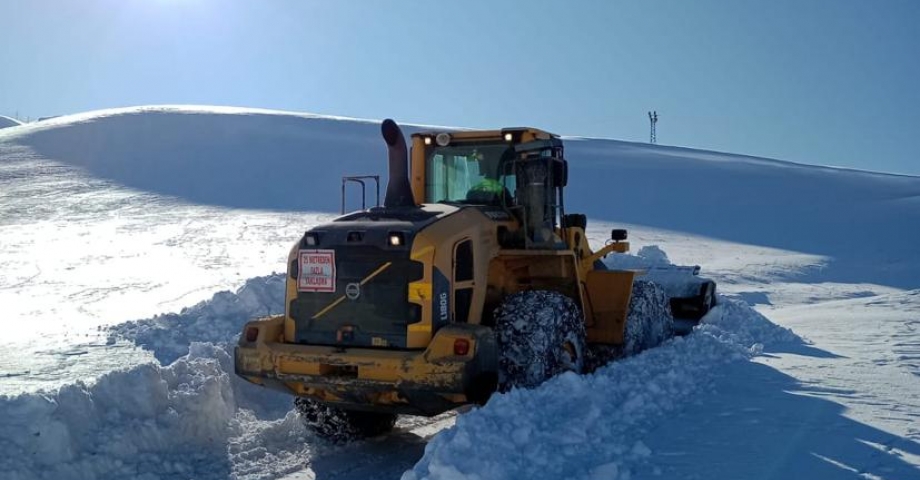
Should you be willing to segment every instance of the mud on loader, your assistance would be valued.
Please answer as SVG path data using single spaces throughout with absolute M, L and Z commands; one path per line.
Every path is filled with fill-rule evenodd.
M 412 134 L 411 156 L 400 128 L 390 119 L 381 124 L 389 155 L 389 176 L 384 205 L 354 212 L 308 230 L 290 252 L 284 314 L 246 323 L 235 351 L 235 372 L 252 383 L 292 393 L 302 418 L 318 435 L 336 441 L 379 434 L 392 429 L 397 414 L 432 416 L 465 404 L 486 402 L 492 392 L 535 386 L 560 372 L 591 370 L 613 358 L 657 345 L 671 334 L 671 312 L 667 296 L 656 284 L 636 278 L 636 271 L 608 271 L 600 260 L 609 252 L 627 252 L 626 230 L 613 230 L 610 241 L 598 251 L 591 250 L 585 236 L 586 216 L 565 213 L 563 192 L 569 175 L 560 137 L 532 128 L 474 131 L 427 132 Z

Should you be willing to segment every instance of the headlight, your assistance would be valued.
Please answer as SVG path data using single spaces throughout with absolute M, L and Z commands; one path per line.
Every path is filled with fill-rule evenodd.
M 400 232 L 391 232 L 389 235 L 389 244 L 392 246 L 401 246 L 405 244 L 404 234 Z

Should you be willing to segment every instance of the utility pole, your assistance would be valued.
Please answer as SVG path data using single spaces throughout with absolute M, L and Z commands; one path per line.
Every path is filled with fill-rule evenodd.
M 656 126 L 658 119 L 657 111 L 649 111 L 648 114 L 650 122 L 650 144 L 657 144 L 656 130 Z

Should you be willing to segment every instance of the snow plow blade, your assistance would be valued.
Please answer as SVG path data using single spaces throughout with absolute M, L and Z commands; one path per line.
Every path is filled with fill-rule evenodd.
M 426 349 L 402 350 L 371 348 L 344 348 L 329 346 L 282 343 L 284 316 L 276 316 L 248 323 L 235 350 L 235 373 L 255 384 L 314 399 L 328 405 L 355 410 L 431 416 L 471 402 L 483 402 L 495 387 L 497 371 L 494 335 L 488 328 L 474 325 L 454 325 L 441 328 Z
M 643 277 L 662 286 L 667 294 L 674 319 L 674 327 L 675 333 L 683 335 L 691 332 L 694 326 L 698 325 L 700 321 L 717 303 L 717 287 L 715 282 L 711 279 L 699 276 L 700 266 L 680 266 L 670 265 L 649 268 Z

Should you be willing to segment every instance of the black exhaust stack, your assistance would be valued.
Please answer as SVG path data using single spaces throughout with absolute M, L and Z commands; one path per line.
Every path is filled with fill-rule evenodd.
M 408 151 L 404 136 L 396 122 L 391 119 L 385 119 L 381 126 L 382 135 L 388 146 L 389 168 L 389 176 L 384 203 L 386 208 L 403 207 L 416 207 L 409 182 L 408 173 Z

